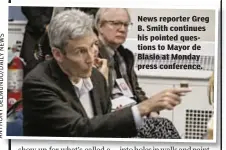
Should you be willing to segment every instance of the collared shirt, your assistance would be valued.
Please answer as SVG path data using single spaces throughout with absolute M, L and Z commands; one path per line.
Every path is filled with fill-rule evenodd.
M 93 106 L 91 100 L 89 92 L 93 89 L 93 85 L 91 79 L 89 78 L 85 78 L 87 79 L 80 79 L 78 83 L 76 83 L 76 84 L 72 82 L 73 85 L 75 89 L 75 91 L 78 97 L 79 98 L 82 105 L 86 112 L 88 117 L 91 118 L 94 116 Z
M 93 89 L 93 85 L 91 79 L 89 78 L 85 78 L 87 79 L 80 79 L 78 83 L 75 83 L 71 81 L 75 89 L 75 91 L 78 97 L 79 98 L 82 105 L 86 112 L 88 117 L 91 118 L 94 116 L 94 113 L 92 104 L 89 92 L 90 91 Z M 142 116 L 141 118 L 140 113 L 137 107 L 137 105 L 136 105 L 132 107 L 131 108 L 135 124 L 137 129 L 142 125 L 143 121 Z

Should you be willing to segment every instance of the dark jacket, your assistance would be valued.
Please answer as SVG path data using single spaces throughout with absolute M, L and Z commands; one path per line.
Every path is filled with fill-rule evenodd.
M 93 90 L 90 92 L 95 118 L 89 119 L 76 94 L 73 86 L 66 75 L 61 70 L 55 60 L 50 60 L 41 63 L 26 76 L 23 86 L 23 94 L 24 136 L 47 136 L 70 137 L 132 137 L 136 135 L 136 129 L 132 112 L 130 107 L 111 113 L 111 102 L 107 94 L 106 82 L 102 74 L 95 69 L 93 70 L 91 78 L 93 85 Z
M 25 75 L 35 67 L 39 62 L 39 61 L 35 59 L 34 55 L 34 51 L 40 39 L 45 33 L 45 26 L 48 25 L 51 19 L 52 15 L 53 7 L 22 7 L 21 9 L 23 14 L 24 14 L 28 21 L 26 26 L 25 31 L 22 47 L 20 55 L 20 57 L 22 57 L 26 63 L 25 70 Z M 51 50 L 50 49 L 49 43 L 48 36 L 44 36 L 44 39 L 42 43 L 43 47 L 44 50 L 46 51 L 42 53 L 50 53 Z
M 132 91 L 138 103 L 146 99 L 148 99 L 147 98 L 144 91 L 143 91 L 141 87 L 139 87 L 137 76 L 134 70 L 134 57 L 133 53 L 129 50 L 125 48 L 122 46 L 121 45 L 118 49 L 118 51 L 120 54 L 124 59 L 126 64 L 127 70 L 127 74 L 129 78 L 130 83 L 132 87 Z M 109 58 L 110 59 L 105 48 L 101 43 L 99 49 L 99 54 L 101 58 L 109 59 L 107 60 L 109 61 L 110 63 Z M 112 91 L 113 86 L 112 79 L 111 81 L 112 77 L 111 72 L 109 72 L 109 78 L 108 76 L 109 82 L 108 80 L 109 86 L 109 91 Z M 112 64 L 108 63 L 108 67 L 112 67 Z

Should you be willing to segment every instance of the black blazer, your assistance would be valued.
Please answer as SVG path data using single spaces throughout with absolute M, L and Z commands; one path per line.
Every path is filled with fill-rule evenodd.
M 49 60 L 40 64 L 29 73 L 24 80 L 23 89 L 23 99 L 24 131 L 24 136 L 47 136 L 70 137 L 76 136 L 79 137 L 131 137 L 136 135 L 136 130 L 131 108 L 127 108 L 111 113 L 110 114 L 111 106 L 111 102 L 107 93 L 106 82 L 101 73 L 94 69 L 93 70 L 91 78 L 93 85 L 93 89 L 90 93 L 95 115 L 95 118 L 89 119 L 76 94 L 73 86 L 66 75 L 61 70 L 55 60 Z

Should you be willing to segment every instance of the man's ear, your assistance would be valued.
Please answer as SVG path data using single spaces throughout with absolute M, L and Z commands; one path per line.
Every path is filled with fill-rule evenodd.
M 56 61 L 61 63 L 63 61 L 64 55 L 61 51 L 60 49 L 56 48 L 52 48 L 52 52 L 53 56 Z

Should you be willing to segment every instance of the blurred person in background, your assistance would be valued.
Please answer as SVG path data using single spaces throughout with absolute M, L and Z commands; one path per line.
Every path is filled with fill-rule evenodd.
M 48 38 L 44 37 L 45 36 L 45 32 L 47 32 L 49 22 L 50 22 L 52 15 L 53 11 L 53 7 L 21 7 L 22 13 L 24 14 L 28 21 L 26 26 L 25 31 L 22 47 L 20 57 L 23 58 L 26 64 L 25 68 L 24 69 L 24 73 L 25 75 L 33 69 L 39 62 L 35 57 L 34 55 L 34 51 L 41 37 L 43 38 L 42 44 L 44 48 L 45 46 L 46 51 L 50 51 L 49 43 Z

